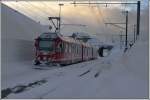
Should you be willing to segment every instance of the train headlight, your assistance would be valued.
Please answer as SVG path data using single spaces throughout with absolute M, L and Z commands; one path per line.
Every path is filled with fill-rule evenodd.
M 47 55 L 48 53 L 49 52 L 41 51 L 42 56 L 43 55 Z
M 47 55 L 49 53 L 47 52 L 43 52 L 43 55 Z

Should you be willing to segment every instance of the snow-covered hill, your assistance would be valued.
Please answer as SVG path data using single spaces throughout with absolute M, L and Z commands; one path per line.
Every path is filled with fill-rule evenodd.
M 45 31 L 43 27 L 38 23 L 37 23 L 24 15 L 10 8 L 3 4 L 1 5 L 1 9 L 2 27 L 1 25 L 2 31 L 2 35 L 1 33 L 2 41 L 2 61 L 6 61 L 8 62 L 16 60 L 18 61 L 23 60 L 31 60 L 33 57 L 33 44 L 34 38 L 40 34 L 41 34 L 41 32 Z
M 1 35 L 1 46 L 2 46 L 1 50 L 2 72 L 2 76 L 4 75 L 4 77 L 2 77 L 2 80 L 3 80 L 8 77 L 7 76 L 9 72 L 8 70 L 10 69 L 10 71 L 16 72 L 14 67 L 10 66 L 13 64 L 17 62 L 21 62 L 28 61 L 32 62 L 32 61 L 34 57 L 34 38 L 43 32 L 44 32 L 44 27 L 43 27 L 38 23 L 37 23 L 24 15 L 10 8 L 3 4 L 1 4 L 1 19 L 2 23 L 1 30 L 2 28 Z M 19 66 L 19 67 L 23 69 L 22 66 Z M 16 69 L 18 69 L 17 67 Z
M 3 4 L 2 4 L 1 8 L 2 22 L 3 23 L 2 26 L 2 38 L 21 39 L 26 40 L 30 40 L 30 41 L 34 39 L 37 35 L 41 34 L 41 32 L 46 31 L 43 26 L 36 22 L 32 20 L 26 16 L 22 14 L 17 11 L 14 10 Z

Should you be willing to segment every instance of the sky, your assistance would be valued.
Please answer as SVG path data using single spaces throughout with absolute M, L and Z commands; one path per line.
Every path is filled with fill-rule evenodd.
M 86 27 L 72 26 L 62 26 L 61 31 L 66 35 L 70 35 L 70 33 L 77 32 L 84 32 L 94 36 L 105 37 L 109 35 L 110 36 L 118 37 L 119 34 L 125 34 L 125 31 L 119 28 L 117 28 L 111 25 L 107 25 L 104 23 L 113 22 L 125 22 L 125 16 L 122 12 L 126 10 L 129 10 L 129 33 L 133 38 L 133 25 L 136 24 L 136 5 L 128 6 L 130 5 L 106 5 L 95 5 L 71 5 L 69 0 L 68 2 L 53 0 L 50 3 L 48 0 L 44 1 L 34 1 L 29 0 L 19 1 L 15 2 L 17 1 L 4 1 L 3 3 L 12 8 L 20 12 L 34 20 L 34 21 L 39 22 L 43 25 L 48 25 L 51 23 L 47 20 L 49 16 L 58 16 L 59 14 L 60 9 L 58 4 L 60 3 L 64 3 L 64 6 L 61 7 L 61 13 L 62 23 L 67 24 L 81 24 L 86 25 Z M 148 33 L 148 0 L 141 0 L 141 32 L 146 33 Z M 127 1 L 132 2 L 136 2 L 137 0 L 114 0 L 112 1 L 115 2 L 120 1 L 122 2 Z M 106 2 L 106 0 L 105 1 L 103 0 L 101 1 Z M 107 0 L 107 1 L 111 1 L 113 0 Z M 121 26 L 124 27 L 124 25 Z

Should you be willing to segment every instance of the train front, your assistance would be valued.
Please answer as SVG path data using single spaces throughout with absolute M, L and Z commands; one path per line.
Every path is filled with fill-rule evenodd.
M 34 64 L 37 65 L 44 63 L 45 64 L 50 64 L 53 60 L 55 56 L 55 47 L 57 38 L 57 34 L 55 33 L 45 33 L 41 34 L 36 40 L 35 38 L 35 47 L 36 49 Z

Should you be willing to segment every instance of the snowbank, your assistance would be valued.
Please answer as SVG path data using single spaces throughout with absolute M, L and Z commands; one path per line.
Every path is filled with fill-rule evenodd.
M 137 41 L 134 46 L 130 49 L 121 57 L 120 58 L 117 62 L 113 64 L 113 68 L 114 67 L 110 73 L 109 73 L 111 77 L 110 76 L 107 80 L 111 83 L 108 84 L 111 84 L 110 88 L 105 89 L 105 91 L 103 91 L 103 93 L 102 97 L 107 98 L 109 97 L 114 98 L 134 98 L 139 99 L 148 98 L 148 42 Z
M 148 79 L 148 49 L 149 45 L 148 47 L 148 42 L 140 42 L 138 41 L 133 47 L 132 49 L 127 52 L 127 55 L 124 55 L 123 60 L 122 58 L 123 62 L 122 62 L 125 67 L 132 72 L 137 76 L 141 77 L 143 79 Z
M 7 77 L 8 76 L 14 74 L 19 70 L 17 69 L 22 69 L 22 71 L 24 70 L 23 66 L 20 65 L 18 66 L 13 65 L 17 62 L 19 63 L 21 62 L 28 61 L 32 62 L 34 55 L 34 47 L 33 42 L 34 44 L 34 38 L 40 34 L 44 31 L 44 28 L 38 23 L 30 19 L 24 15 L 10 8 L 3 4 L 1 4 L 1 12 L 2 24 L 1 29 L 2 29 L 1 33 L 1 37 L 2 49 L 1 47 L 2 54 L 1 58 L 2 64 L 2 76 L 4 76 L 5 77 L 2 77 L 3 82 Z
M 3 4 L 1 6 L 2 24 L 2 32 L 1 36 L 2 40 L 2 58 L 3 64 L 5 63 L 17 61 L 29 60 L 33 59 L 34 52 L 33 51 L 34 48 L 33 47 L 34 38 L 38 36 L 42 32 L 44 32 L 44 27 L 43 27 L 38 23 L 34 21 L 22 14 L 10 8 Z

